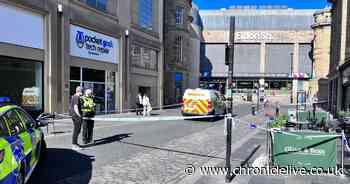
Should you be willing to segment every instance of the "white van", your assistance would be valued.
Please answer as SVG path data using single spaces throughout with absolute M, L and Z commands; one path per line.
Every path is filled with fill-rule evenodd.
M 226 112 L 225 97 L 219 93 L 220 92 L 214 90 L 200 89 L 187 89 L 184 94 L 183 99 L 183 103 L 181 111 L 183 116 L 190 115 L 224 115 Z

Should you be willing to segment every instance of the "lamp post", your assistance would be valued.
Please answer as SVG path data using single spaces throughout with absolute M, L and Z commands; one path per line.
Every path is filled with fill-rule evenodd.
M 294 78 L 293 73 L 293 61 L 294 53 L 289 54 L 291 55 L 290 61 L 291 61 L 290 65 L 291 64 L 290 70 L 291 84 L 291 90 L 290 99 L 290 103 L 293 103 L 293 82 Z
M 229 68 L 228 79 L 229 89 L 231 92 L 230 97 L 231 95 L 231 101 L 229 107 L 226 109 L 230 109 L 230 110 L 227 116 L 226 127 L 226 133 L 227 131 L 226 140 L 226 163 L 225 165 L 228 171 L 225 178 L 225 182 L 228 183 L 232 180 L 231 171 L 231 166 L 230 162 L 231 156 L 231 152 L 232 132 L 232 126 L 233 120 L 232 116 L 233 112 L 233 95 L 232 91 L 233 87 L 233 81 L 234 61 L 234 51 L 235 31 L 235 17 L 231 16 L 230 19 L 230 37 L 228 47 L 228 62 Z

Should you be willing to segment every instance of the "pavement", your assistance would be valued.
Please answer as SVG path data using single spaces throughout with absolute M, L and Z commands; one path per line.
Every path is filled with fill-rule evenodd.
M 205 119 L 197 119 L 199 120 L 155 121 L 120 122 L 105 122 L 101 121 L 95 122 L 94 136 L 95 144 L 86 146 L 84 150 L 78 151 L 71 150 L 72 122 L 68 120 L 55 122 L 55 132 L 50 124 L 46 139 L 48 147 L 46 158 L 35 171 L 28 184 L 46 183 L 55 184 L 161 184 L 218 184 L 225 183 L 225 175 L 203 175 L 199 169 L 204 166 L 221 167 L 225 166 L 226 140 L 224 119 L 218 119 L 212 122 Z M 249 125 L 253 122 L 261 126 L 265 126 L 266 118 L 262 112 L 256 116 L 250 115 L 250 104 L 241 104 L 235 108 L 239 120 L 233 130 L 232 137 L 231 166 L 234 168 L 242 165 L 253 164 L 262 156 L 266 155 L 266 132 L 259 129 L 250 129 Z M 241 184 L 245 183 L 254 184 L 267 183 L 298 184 L 349 183 L 349 178 L 329 177 L 306 177 L 292 176 L 288 177 L 280 176 L 235 176 L 231 183 Z M 153 112 L 153 116 L 159 117 L 180 116 L 180 109 L 168 109 Z M 132 112 L 127 114 L 105 115 L 99 117 L 136 117 Z M 186 172 L 189 167 L 194 168 L 190 174 Z M 281 111 L 286 112 L 288 108 L 282 106 Z

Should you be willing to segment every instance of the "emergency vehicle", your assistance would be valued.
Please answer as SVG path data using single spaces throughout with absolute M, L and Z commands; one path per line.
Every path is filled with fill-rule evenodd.
M 184 94 L 183 99 L 183 103 L 181 111 L 183 116 L 190 115 L 223 115 L 227 112 L 226 111 L 225 97 L 219 93 L 220 92 L 214 90 L 200 89 L 187 89 Z
M 10 104 L 8 98 L 0 98 L 0 184 L 23 184 L 27 182 L 39 161 L 45 153 L 46 145 L 43 133 L 39 127 L 43 124 L 37 122 L 21 108 L 15 105 Z

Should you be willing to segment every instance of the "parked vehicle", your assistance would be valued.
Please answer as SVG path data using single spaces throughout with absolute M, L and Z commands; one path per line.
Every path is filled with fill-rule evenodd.
M 219 92 L 214 90 L 198 89 L 187 89 L 184 94 L 183 99 L 183 103 L 181 111 L 183 116 L 190 115 L 222 115 L 226 113 L 226 100 L 224 96 L 219 93 Z
M 40 124 L 34 120 L 21 108 L 15 105 L 9 104 L 9 98 L 0 98 L 0 184 L 25 184 L 28 180 L 34 170 L 40 159 L 42 159 L 46 149 L 46 144 L 44 139 L 44 135 L 40 128 Z

